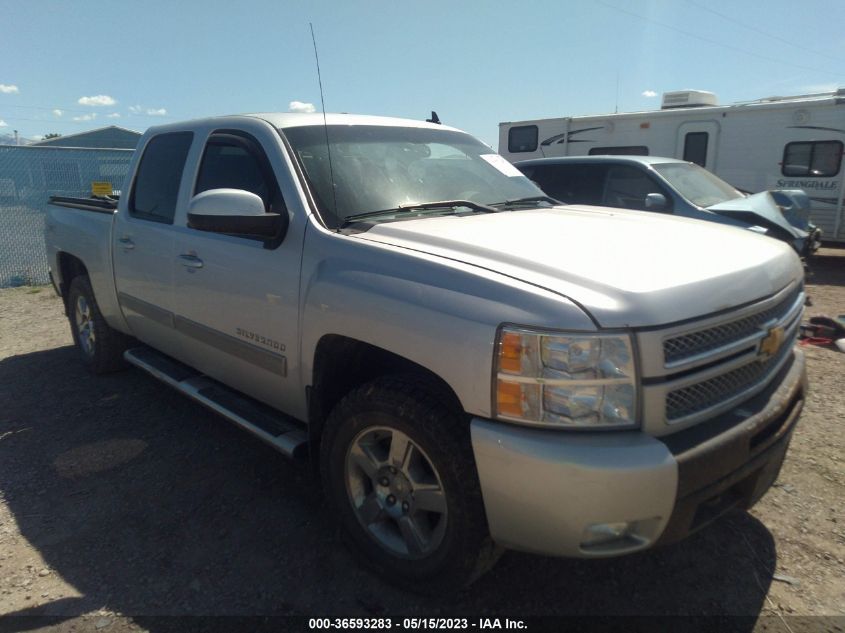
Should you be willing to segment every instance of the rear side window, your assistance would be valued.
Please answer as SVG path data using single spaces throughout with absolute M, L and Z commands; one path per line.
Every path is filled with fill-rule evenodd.
M 843 143 L 839 141 L 815 141 L 813 142 L 793 142 L 785 145 L 782 167 L 782 175 L 789 176 L 831 177 L 839 174 L 843 149 Z
M 512 153 L 529 152 L 533 152 L 537 150 L 538 144 L 538 129 L 536 125 L 530 125 L 526 126 L 518 126 L 510 129 L 508 135 L 508 151 Z
M 129 203 L 129 214 L 140 219 L 172 224 L 176 207 L 178 194 L 186 158 L 193 139 L 193 132 L 179 132 L 160 135 L 152 138 L 146 145 L 138 170 Z
M 641 155 L 646 156 L 650 154 L 647 146 L 617 146 L 615 147 L 598 147 L 590 149 L 588 153 L 590 155 Z
M 604 180 L 607 167 L 600 165 L 543 165 L 527 168 L 525 173 L 530 178 L 548 195 L 563 202 L 570 204 L 580 204 L 597 205 L 601 204 Z
M 707 132 L 692 132 L 685 135 L 684 145 L 683 160 L 695 163 L 702 167 L 706 167 L 706 161 L 708 145 L 708 138 L 709 136 Z

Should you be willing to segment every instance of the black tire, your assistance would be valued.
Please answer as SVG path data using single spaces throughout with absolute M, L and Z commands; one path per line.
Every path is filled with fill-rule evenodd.
M 84 274 L 72 279 L 68 294 L 67 310 L 74 342 L 83 363 L 89 371 L 95 374 L 109 373 L 123 369 L 127 366 L 123 358 L 123 352 L 129 347 L 131 339 L 107 324 L 98 307 L 89 278 Z M 80 315 L 86 315 L 82 317 L 88 324 L 94 336 L 86 337 L 80 330 Z
M 430 594 L 449 593 L 468 585 L 495 564 L 502 551 L 490 538 L 470 439 L 469 426 L 463 412 L 451 410 L 430 386 L 411 376 L 379 378 L 352 391 L 333 410 L 327 420 L 320 450 L 320 467 L 324 489 L 330 509 L 339 521 L 344 535 L 355 553 L 367 567 L 413 591 Z M 410 439 L 419 453 L 432 466 L 445 499 L 446 513 L 434 517 L 438 525 L 442 518 L 446 526 L 438 530 L 439 540 L 430 552 L 416 554 L 415 558 L 404 557 L 391 551 L 359 520 L 348 481 L 347 456 L 356 440 L 386 428 L 394 429 Z M 411 514 L 431 523 L 429 513 L 411 508 Z

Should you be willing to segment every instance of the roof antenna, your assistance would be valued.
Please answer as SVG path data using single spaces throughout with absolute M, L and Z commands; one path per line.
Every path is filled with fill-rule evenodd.
M 338 219 L 338 212 L 336 191 L 334 179 L 332 161 L 327 122 L 325 105 L 321 77 L 316 41 L 314 33 L 313 24 L 309 22 L 314 50 L 318 76 L 318 81 L 320 92 L 325 136 L 330 174 L 330 183 L 333 201 L 333 213 Z
M 431 117 L 430 119 L 426 119 L 426 122 L 437 124 L 441 124 L 441 122 L 436 112 L 432 110 L 431 113 Z
M 619 91 L 619 72 L 617 69 L 616 78 L 616 86 L 615 109 L 613 113 L 618 114 Z

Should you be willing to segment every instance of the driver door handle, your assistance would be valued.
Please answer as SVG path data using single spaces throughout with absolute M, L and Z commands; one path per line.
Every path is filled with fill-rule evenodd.
M 190 268 L 198 269 L 203 267 L 203 261 L 195 255 L 191 254 L 181 254 L 177 257 L 180 259 L 183 266 Z
M 123 249 L 127 250 L 131 250 L 135 248 L 135 244 L 129 236 L 124 235 L 119 238 L 118 241 Z

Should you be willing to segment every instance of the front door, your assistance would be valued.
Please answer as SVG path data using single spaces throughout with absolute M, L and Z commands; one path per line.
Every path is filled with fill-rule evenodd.
M 196 230 L 188 227 L 185 214 L 179 219 L 174 275 L 177 332 L 182 336 L 189 363 L 204 373 L 275 407 L 288 410 L 301 394 L 296 393 L 298 368 L 292 360 L 297 356 L 299 271 L 304 222 L 292 220 L 283 239 L 270 242 Z M 261 197 L 268 212 L 289 213 L 282 195 L 277 173 L 287 173 L 281 165 L 277 140 L 268 133 L 262 147 L 261 131 L 258 127 L 256 134 L 234 131 L 217 131 L 210 134 L 206 142 L 191 195 L 212 189 L 227 188 L 247 190 Z M 271 147 L 276 153 L 267 152 L 264 147 Z

